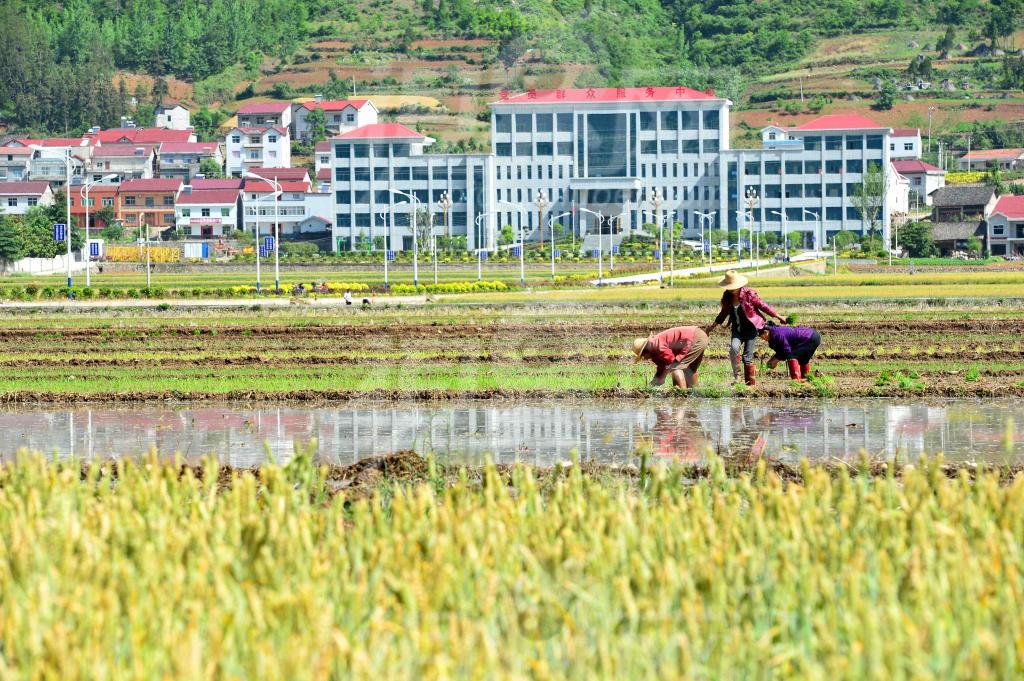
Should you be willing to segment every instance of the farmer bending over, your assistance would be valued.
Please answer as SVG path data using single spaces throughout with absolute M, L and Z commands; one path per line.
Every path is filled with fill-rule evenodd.
M 671 328 L 648 338 L 638 338 L 634 340 L 633 351 L 635 355 L 634 364 L 647 359 L 658 367 L 650 386 L 659 386 L 664 383 L 666 376 L 671 375 L 674 385 L 679 388 L 691 389 L 697 385 L 697 372 L 708 344 L 708 338 L 705 332 L 697 326 L 682 326 Z
M 770 322 L 760 330 L 759 335 L 775 351 L 775 355 L 770 359 L 768 364 L 769 368 L 774 369 L 780 361 L 785 361 L 788 367 L 790 379 L 795 380 L 806 380 L 809 376 L 811 359 L 819 346 L 821 339 L 819 332 L 812 328 L 799 326 L 776 326 Z
M 739 381 L 740 361 L 741 356 L 745 383 L 751 386 L 756 385 L 753 357 L 758 333 L 765 326 L 765 315 L 784 321 L 776 311 L 760 299 L 756 291 L 746 286 L 749 279 L 733 270 L 726 272 L 719 284 L 724 290 L 721 302 L 721 309 L 714 322 L 705 329 L 709 334 L 728 319 L 731 328 L 730 357 L 734 381 Z

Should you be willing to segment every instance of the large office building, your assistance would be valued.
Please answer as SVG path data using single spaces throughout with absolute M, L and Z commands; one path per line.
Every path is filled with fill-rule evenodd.
M 808 248 L 843 230 L 868 232 L 873 222 L 862 218 L 854 200 L 869 167 L 875 163 L 885 174 L 885 197 L 873 224 L 885 236 L 902 182 L 890 164 L 893 130 L 856 115 L 827 115 L 793 128 L 768 126 L 760 149 L 730 149 L 730 101 L 709 91 L 677 87 L 534 90 L 514 95 L 505 93 L 491 105 L 491 154 L 430 154 L 430 138 L 398 124 L 368 124 L 332 138 L 331 171 L 335 219 L 335 248 L 355 249 L 360 236 L 381 235 L 390 224 L 394 250 L 412 247 L 411 204 L 433 216 L 435 234 L 443 234 L 441 196 L 448 195 L 447 221 L 449 234 L 467 237 L 467 248 L 495 248 L 500 227 L 510 225 L 528 240 L 549 239 L 548 223 L 552 220 L 577 234 L 583 248 L 609 248 L 627 235 L 656 220 L 654 197 L 661 220 L 681 222 L 687 237 L 704 230 L 752 226 L 767 231 L 793 233 Z

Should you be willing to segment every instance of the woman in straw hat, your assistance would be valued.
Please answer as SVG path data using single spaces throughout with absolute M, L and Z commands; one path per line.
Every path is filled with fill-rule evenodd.
M 752 386 L 756 384 L 756 373 L 753 357 L 758 333 L 765 325 L 765 316 L 776 318 L 781 323 L 785 323 L 784 319 L 772 308 L 761 300 L 754 290 L 746 286 L 748 282 L 747 277 L 730 269 L 718 283 L 724 290 L 721 302 L 721 309 L 714 322 L 706 328 L 706 332 L 710 333 L 727 321 L 732 333 L 730 348 L 730 360 L 732 365 L 734 381 L 739 381 L 740 365 L 741 357 L 745 384 Z
M 674 385 L 679 388 L 691 389 L 697 385 L 697 373 L 708 343 L 708 337 L 704 330 L 696 326 L 683 326 L 671 328 L 648 338 L 636 338 L 633 343 L 634 364 L 646 360 L 653 362 L 658 367 L 650 385 L 659 386 L 663 384 L 667 376 L 671 375 Z

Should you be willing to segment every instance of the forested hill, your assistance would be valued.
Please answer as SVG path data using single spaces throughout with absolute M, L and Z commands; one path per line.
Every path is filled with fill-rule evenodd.
M 666 82 L 704 85 L 697 81 L 766 74 L 800 58 L 819 37 L 891 27 L 965 27 L 994 41 L 1011 34 L 1024 12 L 1024 0 L 944 0 L 940 4 L 905 0 L 520 0 L 512 4 L 503 0 L 95 0 L 0 0 L 0 119 L 17 129 L 79 130 L 91 124 L 111 125 L 125 111 L 130 93 L 116 82 L 117 71 L 176 77 L 191 82 L 231 71 L 254 74 L 269 64 L 286 62 L 312 41 L 333 39 L 355 50 L 403 52 L 421 38 L 483 38 L 492 46 L 483 55 L 497 67 L 510 65 L 532 50 L 545 64 L 589 64 L 587 84 L 632 85 Z

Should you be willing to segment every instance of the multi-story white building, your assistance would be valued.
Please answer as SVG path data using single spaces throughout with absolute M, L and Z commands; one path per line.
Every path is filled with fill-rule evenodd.
M 154 171 L 156 155 L 154 145 L 114 144 L 92 147 L 91 158 L 88 164 L 88 172 L 97 177 L 101 177 L 112 174 L 117 175 L 116 183 L 129 179 L 146 179 L 154 177 Z
M 287 101 L 272 101 L 266 102 L 246 104 L 237 111 L 237 126 L 243 128 L 268 127 L 289 128 L 292 121 L 292 103 Z
M 377 124 L 361 127 L 333 138 L 333 246 L 337 251 L 354 250 L 367 238 L 373 243 L 387 235 L 391 250 L 409 250 L 413 243 L 413 211 L 420 211 L 428 223 L 433 220 L 435 235 L 444 236 L 446 227 L 448 236 L 465 236 L 470 249 L 487 246 L 490 232 L 481 218 L 478 230 L 476 217 L 489 214 L 493 205 L 487 191 L 494 169 L 494 157 L 489 154 L 429 154 L 424 151 L 434 140 L 399 124 Z M 439 205 L 444 194 L 451 202 L 446 212 Z M 423 225 L 418 223 L 417 232 L 423 233 Z
M 156 107 L 154 118 L 154 127 L 175 130 L 188 130 L 191 128 L 190 121 L 190 114 L 189 110 L 178 102 L 166 102 Z
M 23 146 L 2 146 L 0 150 L 0 182 L 15 182 L 29 179 L 31 163 L 33 152 L 30 148 Z
M 17 215 L 24 215 L 31 207 L 53 205 L 54 195 L 48 183 L 44 181 L 23 181 L 21 182 L 6 182 L 0 183 L 0 214 Z
M 220 237 L 238 228 L 239 216 L 240 190 L 228 188 L 196 189 L 191 185 L 184 185 L 176 200 L 175 207 L 175 223 L 180 232 L 187 231 L 190 236 L 208 238 Z
M 885 173 L 885 190 L 874 224 L 880 236 L 887 239 L 890 213 L 906 203 L 897 192 L 899 183 L 890 161 L 891 129 L 856 114 L 824 115 L 793 128 L 767 127 L 762 132 L 763 149 L 738 149 L 721 154 L 722 191 L 730 228 L 756 226 L 764 231 L 785 232 L 790 243 L 822 247 L 838 231 L 868 232 L 872 221 L 863 219 L 854 199 L 863 184 L 866 171 L 874 165 Z M 758 198 L 751 215 L 747 213 L 746 197 L 749 189 Z
M 729 100 L 708 92 L 679 87 L 603 88 L 530 91 L 492 103 L 492 142 L 495 171 L 492 195 L 501 214 L 499 224 L 521 228 L 530 238 L 538 238 L 538 211 L 530 207 L 542 190 L 549 203 L 545 214 L 556 215 L 577 209 L 576 234 L 597 234 L 599 222 L 603 233 L 615 236 L 608 244 L 653 219 L 641 214 L 654 211 L 646 201 L 656 187 L 664 197 L 659 210 L 672 213 L 689 230 L 697 224 L 696 212 L 715 211 L 719 217 L 725 208 L 719 179 L 719 154 L 729 148 Z M 528 207 L 518 211 L 508 203 Z M 586 211 L 599 213 L 605 221 Z
M 318 95 L 313 101 L 291 104 L 292 119 L 291 132 L 294 139 L 308 141 L 312 132 L 306 117 L 314 110 L 323 110 L 325 117 L 325 127 L 328 134 L 334 136 L 362 126 L 378 123 L 378 109 L 367 99 L 335 100 L 322 100 Z
M 250 169 L 264 166 L 275 167 L 288 167 L 291 163 L 290 140 L 287 127 L 237 127 L 228 132 L 225 143 L 226 167 L 225 173 L 233 177 L 240 177 Z
M 922 142 L 919 128 L 894 128 L 889 144 L 891 158 L 895 160 L 904 160 L 909 159 L 913 160 L 920 159 L 922 154 Z
M 995 256 L 1024 256 L 1024 196 L 1015 196 L 1007 195 L 999 198 L 990 212 L 986 217 L 987 231 L 987 243 L 991 254 Z
M 200 172 L 201 164 L 207 159 L 212 159 L 221 170 L 224 165 L 224 157 L 219 144 L 215 142 L 165 142 L 159 146 L 159 173 L 161 177 L 179 178 L 187 182 Z

